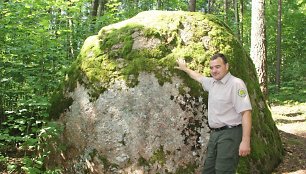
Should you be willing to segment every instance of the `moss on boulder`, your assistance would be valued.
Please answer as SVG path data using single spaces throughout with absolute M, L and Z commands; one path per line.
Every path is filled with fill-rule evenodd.
M 87 38 L 77 59 L 72 66 L 62 90 L 56 97 L 52 106 L 51 116 L 58 119 L 67 128 L 62 137 L 72 150 L 63 153 L 70 158 L 58 160 L 72 171 L 82 171 L 78 168 L 72 169 L 76 162 L 82 166 L 84 172 L 94 173 L 98 171 L 106 173 L 141 171 L 145 173 L 157 172 L 162 173 L 192 173 L 199 172 L 202 166 L 209 134 L 208 132 L 206 107 L 207 101 L 207 94 L 198 83 L 189 78 L 185 73 L 175 69 L 177 58 L 183 57 L 188 61 L 190 68 L 209 76 L 209 59 L 215 52 L 222 52 L 228 57 L 232 74 L 244 80 L 248 89 L 253 108 L 252 147 L 252 152 L 249 157 L 240 159 L 238 173 L 270 173 L 280 161 L 283 153 L 282 143 L 268 107 L 260 90 L 253 63 L 232 32 L 223 22 L 213 16 L 200 13 L 184 12 L 147 11 L 143 12 L 132 18 L 109 26 L 103 27 L 97 35 Z M 119 133 L 118 147 L 110 149 L 104 146 L 111 141 L 101 135 L 109 133 L 103 126 Z M 138 123 L 139 119 L 148 125 L 141 125 L 136 134 L 132 128 L 122 129 L 129 120 L 136 117 L 131 123 Z M 105 122 L 115 124 L 111 120 L 120 114 L 121 127 L 108 127 Z M 118 115 L 109 112 L 111 105 L 116 106 L 117 102 L 126 105 L 126 108 L 115 108 Z M 156 126 L 165 130 L 158 133 L 146 132 L 146 128 L 151 131 L 150 126 Z M 158 142 L 152 141 L 153 146 L 146 144 L 150 139 L 152 133 Z M 86 160 L 98 167 L 94 169 L 86 165 Z M 127 149 L 133 142 L 138 150 Z M 172 144 L 171 139 L 158 136 L 175 136 Z M 109 116 L 113 118 L 101 123 L 104 118 Z M 112 103 L 109 99 L 111 95 L 116 102 Z M 138 147 L 140 141 L 147 145 Z M 138 104 L 138 100 L 143 100 L 143 105 Z M 76 125 L 77 131 L 70 127 Z M 164 112 L 164 108 L 173 108 L 168 110 Z M 153 108 L 151 105 L 158 105 L 162 104 Z M 94 125 L 101 124 L 99 128 Z M 165 98 L 158 96 L 163 94 Z M 175 129 L 171 130 L 171 124 Z M 118 157 L 112 159 L 112 155 Z M 187 151 L 182 150 L 183 146 Z M 140 116 L 135 116 L 141 112 Z

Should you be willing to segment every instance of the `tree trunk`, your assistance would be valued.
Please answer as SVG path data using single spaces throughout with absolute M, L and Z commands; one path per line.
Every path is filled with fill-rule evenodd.
M 239 16 L 238 4 L 237 0 L 234 0 L 233 3 L 234 3 L 235 17 L 236 31 L 236 36 L 239 41 L 241 41 L 240 34 L 240 28 L 239 21 L 240 23 Z
M 244 8 L 244 1 L 242 0 L 240 0 L 240 33 L 241 43 L 243 46 L 243 33 L 244 35 L 243 30 L 243 22 Z
M 67 57 L 73 59 L 75 58 L 74 49 L 73 43 L 74 39 L 74 33 L 72 32 L 71 33 L 67 33 Z M 75 31 L 74 30 L 73 25 L 73 19 L 70 17 L 68 17 L 67 20 L 67 25 L 70 31 Z M 69 14 L 66 15 L 69 16 Z
M 196 8 L 196 0 L 189 0 L 189 11 L 194 12 L 195 12 Z
M 97 15 L 99 3 L 99 0 L 93 0 L 92 5 L 92 16 L 95 18 Z
M 281 59 L 281 34 L 282 24 L 281 20 L 282 16 L 281 18 L 282 12 L 282 0 L 278 0 L 278 19 L 277 36 L 277 54 L 276 71 L 276 81 L 278 92 L 280 88 L 280 75 Z
M 162 8 L 162 1 L 161 0 L 157 0 L 157 10 L 161 10 Z
M 263 94 L 266 98 L 267 99 L 268 90 L 267 87 L 267 60 L 266 43 L 265 26 L 264 5 L 264 0 L 252 0 L 252 11 L 251 32 L 251 48 L 250 55 L 252 59 L 256 69 L 261 90 Z
M 227 22 L 227 18 L 228 20 L 227 15 L 228 8 L 228 4 L 227 0 L 224 0 L 224 20 L 226 24 Z
M 103 16 L 105 12 L 105 8 L 106 0 L 99 0 L 99 2 L 97 16 Z
M 73 33 L 74 32 L 68 34 L 68 39 L 67 37 L 68 41 L 68 45 L 69 44 L 67 48 L 68 48 L 68 57 L 72 59 L 75 58 L 73 43 L 74 40 Z M 74 31 L 73 26 L 73 20 L 70 18 L 69 17 L 67 22 L 68 22 L 69 29 L 72 31 Z
M 91 17 L 92 17 L 90 28 L 90 31 L 93 32 L 95 31 L 95 26 L 98 12 L 99 0 L 93 0 L 92 5 Z
M 208 0 L 207 3 L 207 13 L 211 13 L 211 0 Z

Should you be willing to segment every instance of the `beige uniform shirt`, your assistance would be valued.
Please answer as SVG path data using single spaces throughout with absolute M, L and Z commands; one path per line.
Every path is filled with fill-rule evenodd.
M 245 83 L 240 79 L 235 77 L 228 73 L 220 80 L 216 80 L 210 77 L 204 77 L 201 79 L 201 83 L 205 91 L 208 91 L 209 94 L 208 99 L 208 123 L 211 128 L 217 128 L 222 127 L 226 125 L 230 125 L 232 126 L 237 125 L 242 123 L 242 117 L 241 112 L 252 109 L 249 97 Z

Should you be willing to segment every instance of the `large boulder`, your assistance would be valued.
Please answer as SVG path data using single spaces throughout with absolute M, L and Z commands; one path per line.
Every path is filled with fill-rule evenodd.
M 188 77 L 185 73 L 175 69 L 177 58 L 183 57 L 188 61 L 191 68 L 209 76 L 209 59 L 215 52 L 223 52 L 229 59 L 231 73 L 244 80 L 247 86 L 253 107 L 252 148 L 252 154 L 246 158 L 241 158 L 239 165 L 239 173 L 269 173 L 280 161 L 282 154 L 282 144 L 276 127 L 272 119 L 271 114 L 260 90 L 254 66 L 251 60 L 228 27 L 223 22 L 212 16 L 200 13 L 180 12 L 149 11 L 143 12 L 132 18 L 109 26 L 103 27 L 97 35 L 87 38 L 77 59 L 73 64 L 61 91 L 54 98 L 50 113 L 64 128 L 61 138 L 62 151 L 51 155 L 47 166 L 61 165 L 66 173 L 140 173 L 179 173 L 184 174 L 199 173 L 203 167 L 209 134 L 209 129 L 207 123 L 207 94 L 198 83 Z

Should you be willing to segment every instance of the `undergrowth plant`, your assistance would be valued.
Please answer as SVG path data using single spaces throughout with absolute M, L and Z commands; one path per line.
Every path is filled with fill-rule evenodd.
M 32 101 L 31 105 L 23 105 L 22 109 L 18 109 L 11 111 L 5 111 L 4 116 L 6 119 L 1 122 L 0 127 L 0 171 L 10 173 L 25 173 L 29 174 L 56 173 L 60 173 L 61 169 L 46 169 L 44 166 L 44 162 L 53 148 L 51 143 L 56 141 L 61 131 L 61 127 L 54 122 L 48 120 L 48 116 L 47 111 L 49 104 L 45 102 L 38 103 L 37 101 Z
M 306 87 L 306 81 L 304 80 L 300 80 L 302 81 L 294 81 L 284 82 L 283 81 L 282 86 L 279 90 L 276 85 L 270 85 L 269 88 L 269 93 L 270 103 L 276 105 L 295 104 L 297 104 L 306 103 L 306 90 L 305 85 Z

